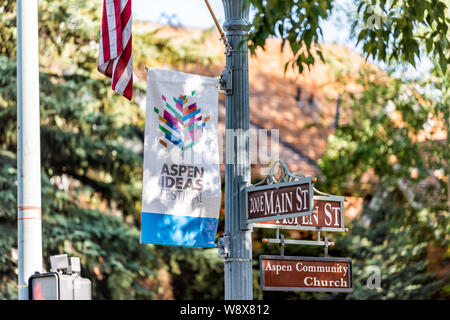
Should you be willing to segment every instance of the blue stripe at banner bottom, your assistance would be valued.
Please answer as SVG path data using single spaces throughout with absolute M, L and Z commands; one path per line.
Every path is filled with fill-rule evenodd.
M 217 230 L 218 218 L 191 217 L 187 216 L 178 216 L 167 214 L 160 214 L 156 213 L 142 212 L 141 235 L 141 243 L 178 246 L 197 247 L 206 247 L 210 248 L 215 247 L 215 238 Z

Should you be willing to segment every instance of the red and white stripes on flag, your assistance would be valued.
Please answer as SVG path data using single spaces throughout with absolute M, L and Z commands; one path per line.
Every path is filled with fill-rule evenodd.
M 131 100 L 132 96 L 133 82 L 132 57 L 132 19 L 131 0 L 104 0 L 99 52 L 98 67 L 99 71 L 112 79 L 112 89 L 118 93 Z

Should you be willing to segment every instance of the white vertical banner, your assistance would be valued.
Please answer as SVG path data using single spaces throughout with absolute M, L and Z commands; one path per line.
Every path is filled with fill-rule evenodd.
M 220 208 L 221 194 L 221 184 L 218 143 L 218 79 L 168 70 L 147 68 L 147 94 L 144 151 L 144 160 L 141 229 L 141 243 L 196 247 L 214 247 Z

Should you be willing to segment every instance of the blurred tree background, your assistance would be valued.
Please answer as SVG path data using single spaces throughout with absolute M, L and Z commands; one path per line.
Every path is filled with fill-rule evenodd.
M 362 210 L 354 219 L 347 221 L 348 233 L 325 233 L 337 245 L 329 250 L 331 256 L 352 257 L 354 290 L 352 294 L 340 294 L 277 292 L 261 292 L 255 289 L 255 297 L 269 299 L 450 299 L 450 237 L 450 223 L 448 195 L 449 145 L 449 98 L 448 89 L 438 68 L 432 72 L 438 75 L 426 80 L 405 81 L 378 73 L 371 69 L 361 70 L 359 80 L 365 89 L 357 94 L 344 92 L 341 99 L 339 124 L 334 134 L 329 136 L 327 150 L 318 163 L 321 174 L 318 178 L 317 188 L 327 193 L 364 199 Z M 255 229 L 254 257 L 263 254 L 280 254 L 278 246 L 259 243 L 262 238 L 274 238 L 274 230 Z M 323 248 L 287 245 L 284 254 L 296 256 L 323 256 Z M 282 231 L 287 238 L 302 239 L 316 239 L 314 233 L 301 231 Z M 381 288 L 368 288 L 367 281 L 376 270 L 380 271 Z M 333 56 L 327 55 L 326 62 L 332 63 Z
M 354 266 L 354 293 L 345 295 L 303 294 L 284 293 L 280 294 L 254 292 L 265 298 L 282 298 L 393 299 L 413 299 L 450 298 L 450 274 L 449 270 L 450 248 L 450 182 L 449 178 L 450 166 L 450 54 L 449 50 L 450 24 L 448 2 L 435 0 L 417 1 L 353 0 L 354 11 L 347 13 L 352 21 L 351 34 L 366 58 L 384 63 L 387 74 L 381 76 L 372 70 L 360 70 L 358 81 L 364 89 L 360 94 L 341 92 L 342 110 L 336 132 L 328 138 L 327 151 L 317 164 L 321 172 L 318 184 L 320 190 L 331 194 L 364 197 L 362 213 L 350 223 L 350 233 L 330 236 L 338 245 L 330 251 L 332 255 L 352 257 Z M 282 46 L 289 45 L 294 56 L 285 66 L 299 69 L 300 73 L 318 60 L 328 63 L 339 60 L 339 54 L 324 57 L 319 41 L 323 32 L 320 22 L 328 18 L 340 2 L 329 0 L 310 1 L 282 0 L 250 0 L 255 9 L 255 16 L 250 34 L 249 47 L 253 54 L 258 47 L 264 48 L 266 39 L 271 36 L 282 37 Z M 405 71 L 417 64 L 428 57 L 434 68 L 425 76 L 407 79 Z M 373 273 L 373 267 L 380 268 L 381 288 L 368 289 L 366 281 Z M 313 249 L 295 248 L 289 250 L 289 255 L 309 255 Z M 256 244 L 256 251 L 267 253 L 270 249 L 275 255 L 279 250 Z M 339 79 L 345 89 L 346 81 L 344 76 Z M 321 250 L 316 250 L 314 255 L 321 255 Z M 345 76 L 349 70 L 341 70 Z
M 94 299 L 143 299 L 174 298 L 168 273 L 179 288 L 176 298 L 222 297 L 223 264 L 215 250 L 185 249 L 139 244 L 142 179 L 142 159 L 145 113 L 135 101 L 142 101 L 145 95 L 145 80 L 135 79 L 134 101 L 130 102 L 111 91 L 111 81 L 97 71 L 98 42 L 102 7 L 98 1 L 53 1 L 39 0 L 40 93 L 41 127 L 43 245 L 44 263 L 48 271 L 50 255 L 65 253 L 81 258 L 83 276 L 92 280 Z M 16 1 L 0 0 L 0 27 L 3 31 L 0 36 L 0 277 L 0 299 L 17 299 L 16 148 L 17 137 L 16 116 Z M 174 45 L 170 39 L 157 35 L 157 31 L 133 32 L 134 65 L 137 70 L 147 66 L 207 64 L 212 58 L 195 50 L 195 44 Z M 197 282 L 203 282 L 198 289 L 192 284 Z M 204 294 L 205 289 L 211 291 L 210 296 Z M 214 289 L 207 283 L 214 280 Z M 214 274 L 214 279 L 207 278 Z
M 354 259 L 354 278 L 356 290 L 346 298 L 369 299 L 416 299 L 449 298 L 449 233 L 450 229 L 448 193 L 449 125 L 449 103 L 447 89 L 442 77 L 418 81 L 406 81 L 391 77 L 381 83 L 371 82 L 370 73 L 361 75 L 361 80 L 366 88 L 361 94 L 344 99 L 342 120 L 335 134 L 329 137 L 328 150 L 319 162 L 323 177 L 324 189 L 333 194 L 351 195 L 365 198 L 362 213 L 350 223 L 351 233 L 337 237 L 339 255 L 350 256 Z M 381 288 L 369 290 L 366 285 L 366 281 L 373 271 L 369 266 L 377 266 L 381 272 Z
M 257 257 L 261 254 L 278 254 L 279 248 L 260 243 L 262 237 L 273 236 L 273 230 L 254 229 L 254 298 L 259 299 L 422 299 L 450 297 L 448 270 L 442 267 L 449 258 L 449 204 L 450 114 L 448 31 L 449 21 L 442 1 L 422 1 L 418 7 L 410 1 L 385 2 L 356 0 L 359 18 L 353 27 L 355 38 L 362 44 L 364 53 L 369 57 L 399 65 L 404 62 L 414 65 L 420 56 L 429 55 L 435 66 L 428 78 L 407 80 L 391 75 L 376 77 L 368 70 L 362 70 L 359 79 L 365 90 L 359 94 L 342 93 L 342 112 L 337 130 L 329 139 L 328 150 L 318 164 L 323 176 L 319 177 L 319 187 L 323 192 L 364 198 L 363 212 L 349 224 L 350 233 L 330 235 L 338 245 L 329 251 L 331 255 L 353 257 L 355 291 L 351 294 L 299 293 L 262 293 L 259 288 Z M 223 299 L 223 261 L 214 249 L 200 249 L 145 245 L 139 243 L 142 178 L 144 111 L 139 105 L 145 97 L 145 79 L 135 78 L 134 99 L 130 102 L 111 91 L 111 81 L 96 71 L 101 11 L 100 1 L 39 0 L 39 19 L 43 245 L 44 265 L 48 267 L 49 256 L 62 253 L 81 258 L 82 274 L 93 282 L 93 299 Z M 0 299 L 17 299 L 16 146 L 16 1 L 0 0 L 0 199 Z M 289 44 L 295 56 L 288 64 L 301 70 L 314 63 L 314 56 L 330 64 L 333 57 L 324 57 L 320 51 L 320 22 L 330 15 L 335 2 L 328 0 L 313 2 L 253 0 L 255 19 L 248 43 L 253 53 L 269 36 L 281 36 L 284 44 Z M 133 30 L 134 69 L 138 70 L 147 65 L 191 70 L 209 67 L 217 58 L 199 50 L 195 42 L 177 43 L 157 31 Z M 369 6 L 397 14 L 385 15 L 379 28 L 367 28 Z M 381 288 L 371 290 L 365 285 L 370 273 L 369 265 L 381 269 Z M 291 255 L 322 255 L 322 248 L 293 248 L 286 252 Z M 445 131 L 445 140 L 440 139 L 439 130 Z M 222 214 L 218 231 L 224 229 Z

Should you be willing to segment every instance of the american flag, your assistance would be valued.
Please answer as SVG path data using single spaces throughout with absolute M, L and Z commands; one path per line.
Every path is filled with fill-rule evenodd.
M 112 79 L 112 89 L 118 93 L 131 100 L 132 96 L 133 82 L 132 57 L 132 21 L 131 0 L 104 0 L 99 52 L 98 67 L 99 71 Z

